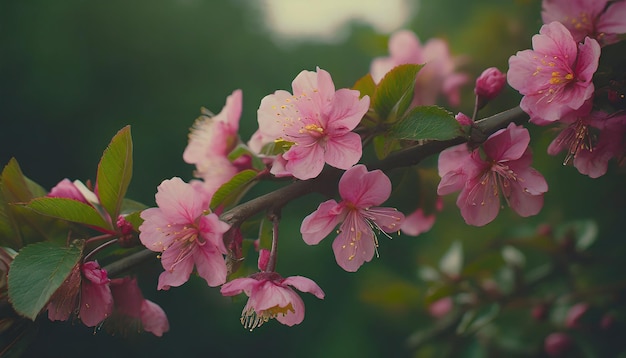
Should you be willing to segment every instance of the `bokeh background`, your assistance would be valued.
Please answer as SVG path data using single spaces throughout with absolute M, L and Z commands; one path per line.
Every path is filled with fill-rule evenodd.
M 127 196 L 151 206 L 158 183 L 174 176 L 191 179 L 193 168 L 181 160 L 189 129 L 202 106 L 218 113 L 232 90 L 241 88 L 245 97 L 240 135 L 245 142 L 256 128 L 256 111 L 262 97 L 279 89 L 290 89 L 291 80 L 302 70 L 314 70 L 317 65 L 331 73 L 337 88 L 350 87 L 368 71 L 372 58 L 386 55 L 389 32 L 403 27 L 415 31 L 423 42 L 436 36 L 448 40 L 453 54 L 467 59 L 461 69 L 474 79 L 485 67 L 496 66 L 505 72 L 508 58 L 517 51 L 530 47 L 530 37 L 541 27 L 540 0 L 434 0 L 392 1 L 380 0 L 342 1 L 341 8 L 373 8 L 373 18 L 389 19 L 383 27 L 356 17 L 333 28 L 323 20 L 339 12 L 338 4 L 313 1 L 273 1 L 234 0 L 226 1 L 180 0 L 136 1 L 0 1 L 0 166 L 15 156 L 27 176 L 49 189 L 63 178 L 86 180 L 95 178 L 97 162 L 110 139 L 124 125 L 131 124 L 134 143 L 134 176 Z M 121 336 L 83 327 L 79 322 L 53 323 L 41 318 L 38 331 L 25 357 L 137 357 L 141 356 L 218 357 L 397 357 L 414 356 L 406 341 L 413 332 L 436 323 L 424 311 L 425 290 L 416 275 L 420 265 L 435 265 L 453 241 L 461 240 L 468 255 L 485 249 L 485 243 L 514 232 L 528 232 L 541 223 L 556 223 L 577 219 L 595 219 L 598 223 L 602 246 L 623 253 L 618 222 L 624 215 L 623 171 L 611 167 L 607 176 L 594 180 L 579 175 L 574 168 L 561 166 L 562 158 L 543 154 L 554 133 L 532 127 L 535 164 L 551 184 L 541 215 L 523 220 L 505 209 L 494 223 L 480 229 L 465 226 L 450 196 L 432 231 L 418 237 L 398 236 L 391 241 L 381 237 L 380 256 L 354 274 L 345 272 L 335 264 L 329 239 L 314 247 L 305 246 L 297 231 L 302 218 L 316 208 L 322 197 L 310 196 L 289 204 L 281 224 L 281 251 L 278 269 L 284 276 L 301 275 L 312 278 L 327 292 L 323 302 L 303 293 L 307 312 L 303 324 L 290 328 L 272 321 L 250 333 L 239 325 L 239 315 L 245 301 L 220 297 L 219 291 L 196 278 L 181 287 L 165 292 L 155 291 L 159 265 L 143 267 L 138 274 L 145 296 L 161 305 L 169 315 L 171 330 L 160 339 L 148 334 Z M 515 106 L 521 97 L 508 87 L 501 98 L 483 111 L 484 116 Z M 450 110 L 471 113 L 473 101 L 471 84 L 465 87 L 461 106 Z M 317 32 L 301 35 L 297 22 L 318 18 Z M 485 356 L 485 352 L 470 344 L 459 356 Z M 533 326 L 529 315 L 514 316 L 521 328 Z M 260 194 L 269 187 L 255 188 L 248 197 Z M 276 32 L 283 17 L 294 18 Z M 529 345 L 541 346 L 540 338 L 531 338 Z M 423 164 L 432 167 L 435 158 Z

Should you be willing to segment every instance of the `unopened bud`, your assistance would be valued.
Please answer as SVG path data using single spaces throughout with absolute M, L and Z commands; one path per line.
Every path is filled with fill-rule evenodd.
M 267 267 L 269 261 L 270 255 L 270 251 L 266 249 L 259 249 L 258 267 L 260 271 L 265 271 Z
M 581 319 L 585 313 L 589 310 L 589 304 L 585 303 L 578 303 L 570 308 L 566 316 L 565 321 L 565 326 L 569 328 L 575 328 L 580 327 L 581 323 Z
M 459 112 L 455 117 L 455 118 L 460 125 L 465 126 L 469 126 L 473 124 L 473 123 L 472 119 L 468 116 L 461 112 Z
M 436 318 L 440 318 L 444 316 L 452 310 L 453 306 L 453 302 L 452 298 L 448 296 L 435 301 L 428 306 L 428 311 L 431 316 Z
M 572 348 L 573 342 L 571 338 L 567 334 L 559 332 L 551 334 L 547 336 L 544 342 L 544 349 L 548 356 L 553 357 L 565 357 L 568 352 Z
M 506 82 L 506 75 L 496 68 L 494 67 L 490 67 L 483 71 L 476 81 L 475 92 L 478 99 L 478 108 L 482 108 L 488 101 L 498 96 L 502 90 Z
M 537 321 L 543 321 L 547 318 L 549 309 L 548 305 L 546 303 L 542 303 L 533 307 L 531 312 L 531 316 Z

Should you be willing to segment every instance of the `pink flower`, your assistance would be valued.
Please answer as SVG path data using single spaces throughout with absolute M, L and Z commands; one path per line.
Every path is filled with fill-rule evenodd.
M 369 97 L 365 96 L 359 100 L 359 91 L 347 89 L 335 90 L 335 86 L 329 73 L 317 67 L 317 72 L 303 71 L 292 82 L 293 94 L 280 90 L 263 98 L 258 113 L 259 132 L 253 136 L 255 147 L 277 141 L 285 144 L 290 148 L 281 155 L 285 161 L 284 170 L 299 179 L 308 179 L 316 177 L 322 170 L 325 163 L 340 169 L 348 169 L 360 159 L 362 152 L 360 136 L 352 131 L 358 124 L 369 108 Z M 271 173 L 276 173 L 278 169 L 272 168 Z
M 412 106 L 423 105 L 431 105 L 435 104 L 438 96 L 442 93 L 446 96 L 451 105 L 458 105 L 460 101 L 460 87 L 468 81 L 468 75 L 455 72 L 459 60 L 451 57 L 447 43 L 441 39 L 430 39 L 423 47 L 417 37 L 412 31 L 404 30 L 394 33 L 389 40 L 389 57 L 381 57 L 374 59 L 369 69 L 373 79 L 377 83 L 391 70 L 398 65 L 407 64 L 425 64 L 416 77 L 416 84 Z
M 112 280 L 110 286 L 114 301 L 114 308 L 112 320 L 117 321 L 117 325 L 121 330 L 125 330 L 142 327 L 145 331 L 150 332 L 159 337 L 169 330 L 169 323 L 166 315 L 160 306 L 144 298 L 135 278 L 126 277 Z
M 89 261 L 82 264 L 77 264 L 72 270 L 61 286 L 55 292 L 51 298 L 47 306 L 48 314 L 48 318 L 53 321 L 59 320 L 62 321 L 68 320 L 74 312 L 78 312 L 81 320 L 86 326 L 91 327 L 96 326 L 111 315 L 113 307 L 113 299 L 109 285 L 110 281 L 105 270 L 101 269 L 99 265 L 96 261 Z
M 227 99 L 224 107 L 220 113 L 216 115 L 206 113 L 196 120 L 189 136 L 189 142 L 183 154 L 184 162 L 196 165 L 195 177 L 202 178 L 208 192 L 213 193 L 223 184 L 229 180 L 241 170 L 228 157 L 229 153 L 234 149 L 239 141 L 238 133 L 240 116 L 242 111 L 242 90 L 235 90 Z
M 187 281 L 195 265 L 199 275 L 204 278 L 209 286 L 218 286 L 225 282 L 227 270 L 223 255 L 227 253 L 222 237 L 229 228 L 228 224 L 220 221 L 217 215 L 206 212 L 208 199 L 190 185 L 175 177 L 161 183 L 155 196 L 158 208 L 150 208 L 143 211 L 140 216 L 145 220 L 140 227 L 140 239 L 144 246 L 153 251 L 161 252 L 162 265 L 165 270 L 159 277 L 158 288 L 166 290 L 173 286 L 179 286 Z
M 491 67 L 484 70 L 476 80 L 474 92 L 475 92 L 479 104 L 479 108 L 485 105 L 488 101 L 493 99 L 499 95 L 503 88 L 506 82 L 506 75 L 495 67 Z
M 587 36 L 595 39 L 604 45 L 616 42 L 619 40 L 617 35 L 626 33 L 626 2 L 622 1 L 596 0 L 543 0 L 543 4 L 542 19 L 545 24 L 555 21 L 561 22 L 571 33 L 575 41 L 582 42 Z
M 470 152 L 464 144 L 443 150 L 439 158 L 439 173 L 442 178 L 438 188 L 438 195 L 445 195 L 460 190 L 461 192 L 457 199 L 457 206 L 461 209 L 461 213 L 467 224 L 478 226 L 483 226 L 495 219 L 500 209 L 501 195 L 512 209 L 521 216 L 525 217 L 537 214 L 543 205 L 543 195 L 548 189 L 547 184 L 542 175 L 530 166 L 532 158 L 528 145 L 530 140 L 529 132 L 524 128 L 511 123 L 506 129 L 502 129 L 491 135 L 482 145 L 486 158 L 482 158 L 478 148 Z
M 245 278 L 237 278 L 221 286 L 221 293 L 225 296 L 233 296 L 244 292 L 249 298 L 242 312 L 241 321 L 244 327 L 251 330 L 274 318 L 283 324 L 290 326 L 301 323 L 304 318 L 305 310 L 304 303 L 300 297 L 291 287 L 295 288 L 302 292 L 308 292 L 323 300 L 325 295 L 321 288 L 313 281 L 301 276 L 293 276 L 285 279 L 275 272 L 260 272 Z
M 96 261 L 90 261 L 83 264 L 81 268 L 83 279 L 81 284 L 79 314 L 81 320 L 86 326 L 91 327 L 96 326 L 111 314 L 113 307 L 113 299 L 109 285 L 110 280 L 105 270 L 101 269 Z
M 626 113 L 620 113 L 612 115 L 599 111 L 595 111 L 583 116 L 571 115 L 563 118 L 561 122 L 568 124 L 551 143 L 548 148 L 548 154 L 555 155 L 564 150 L 568 151 L 563 164 L 572 162 L 579 172 L 593 178 L 598 178 L 606 173 L 609 160 L 614 157 L 621 158 L 626 150 L 626 141 L 624 137 L 626 130 Z
M 376 207 L 389 198 L 391 191 L 391 183 L 388 177 L 380 170 L 368 171 L 364 165 L 356 165 L 344 173 L 339 182 L 339 193 L 343 200 L 339 204 L 334 200 L 329 200 L 320 204 L 318 209 L 304 219 L 300 230 L 305 242 L 310 245 L 316 245 L 323 239 L 341 222 L 339 234 L 332 244 L 337 263 L 346 271 L 355 272 L 365 262 L 370 262 L 378 248 L 378 240 L 373 228 L 385 232 L 399 231 L 405 216 L 394 208 Z
M 568 114 L 579 110 L 586 102 L 592 98 L 594 91 L 592 80 L 593 75 L 597 69 L 600 53 L 600 47 L 597 41 L 592 39 L 585 39 L 584 43 L 578 45 L 570 33 L 561 23 L 553 22 L 547 25 L 543 25 L 539 35 L 532 36 L 533 50 L 520 51 L 509 59 L 508 83 L 524 96 L 520 104 L 521 108 L 531 116 L 531 121 L 541 125 L 556 121 Z
M 47 195 L 48 197 L 63 198 L 67 198 L 79 201 L 88 204 L 88 202 L 80 191 L 73 182 L 66 178 L 61 181 L 54 187 L 50 191 Z

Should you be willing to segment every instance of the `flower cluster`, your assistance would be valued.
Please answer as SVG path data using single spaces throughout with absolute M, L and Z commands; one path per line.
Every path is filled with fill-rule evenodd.
M 391 36 L 388 43 L 390 56 L 377 58 L 372 61 L 370 68 L 370 72 L 374 81 L 378 82 L 393 68 L 402 64 L 420 64 L 424 66 L 417 75 L 412 106 L 427 105 L 434 105 L 441 94 L 445 95 L 450 105 L 458 105 L 460 101 L 460 88 L 470 79 L 467 74 L 456 72 L 458 65 L 462 63 L 462 59 L 452 57 L 447 44 L 444 39 L 432 38 L 422 46 L 419 39 L 413 32 L 406 30 L 401 30 Z
M 567 151 L 564 164 L 573 164 L 580 173 L 596 178 L 605 174 L 610 158 L 622 158 L 626 150 L 626 114 L 619 108 L 609 111 L 598 104 L 599 92 L 614 93 L 611 89 L 595 88 L 593 80 L 599 65 L 599 61 L 603 47 L 618 41 L 618 34 L 626 33 L 626 6 L 626 2 L 544 0 L 542 16 L 545 23 L 538 34 L 533 37 L 533 49 L 519 52 L 509 60 L 508 82 L 524 96 L 519 106 L 531 116 L 531 122 L 540 125 L 557 123 L 564 128 L 547 150 L 549 154 L 554 155 L 562 151 Z M 609 102 L 616 100 L 609 97 Z
M 466 223 L 475 226 L 483 226 L 496 218 L 503 200 L 517 213 L 524 217 L 537 214 L 543 205 L 543 194 L 549 189 L 543 176 L 530 166 L 532 159 L 529 147 L 530 137 L 527 129 L 511 123 L 508 127 L 493 134 L 482 145 L 483 152 L 478 148 L 470 151 L 465 143 L 446 149 L 439 155 L 439 173 L 442 178 L 438 188 L 438 194 L 445 195 L 460 190 L 461 192 L 457 199 L 457 204 Z

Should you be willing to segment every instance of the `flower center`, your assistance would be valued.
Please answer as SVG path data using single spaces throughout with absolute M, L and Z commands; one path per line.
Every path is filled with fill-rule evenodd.
M 291 312 L 295 313 L 295 310 L 290 302 L 287 306 L 281 307 L 277 305 L 258 313 L 251 307 L 246 309 L 245 306 L 240 320 L 243 326 L 251 331 L 255 328 L 260 326 L 267 322 L 271 319 L 276 318 L 280 314 L 284 316 Z
M 570 24 L 577 30 L 581 30 L 585 29 L 587 30 L 591 29 L 592 25 L 589 14 L 586 12 L 582 12 L 576 17 L 575 17 L 568 19 L 566 17 L 566 21 L 569 20 Z
M 551 74 L 551 78 L 548 82 L 553 85 L 571 81 L 574 77 L 572 73 L 568 73 L 564 76 L 562 76 L 560 72 L 554 70 Z

